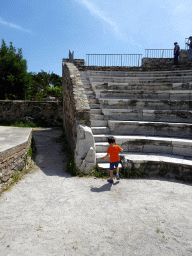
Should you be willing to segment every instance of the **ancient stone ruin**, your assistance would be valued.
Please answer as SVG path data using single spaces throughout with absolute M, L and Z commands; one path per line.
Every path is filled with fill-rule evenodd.
M 182 179 L 188 181 L 192 179 L 192 123 L 192 70 L 184 65 L 177 68 L 173 67 L 173 61 L 158 71 L 156 59 L 156 70 L 153 68 L 154 60 L 142 67 L 127 68 L 123 67 L 90 67 L 84 66 L 82 60 L 74 60 L 74 65 L 63 59 L 63 70 L 64 96 L 64 126 L 69 139 L 69 142 L 74 149 L 77 166 L 83 171 L 88 172 L 95 163 L 95 159 L 100 168 L 109 169 L 108 159 L 104 163 L 100 158 L 105 155 L 108 147 L 107 139 L 109 135 L 115 136 L 117 144 L 125 150 L 121 155 L 121 164 L 127 172 L 134 170 L 141 170 L 145 171 L 150 175 L 155 174 Z

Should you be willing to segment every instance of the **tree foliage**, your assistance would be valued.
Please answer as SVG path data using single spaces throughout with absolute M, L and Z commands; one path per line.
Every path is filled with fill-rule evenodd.
M 27 72 L 27 62 L 24 58 L 23 60 L 22 50 L 20 47 L 17 52 L 14 46 L 13 45 L 11 41 L 9 47 L 8 47 L 3 39 L 2 38 L 2 42 L 0 50 L 0 99 L 3 100 L 7 98 L 12 99 L 23 99 L 25 98 L 25 94 L 30 84 L 31 79 L 31 75 Z
M 29 88 L 27 93 L 29 99 L 31 95 L 32 96 L 35 97 L 36 100 L 43 100 L 43 97 L 46 95 L 53 96 L 62 97 L 62 77 L 52 72 L 51 74 L 41 70 L 41 72 L 37 73 L 31 73 L 32 80 Z
M 2 42 L 0 50 L 0 100 L 6 100 L 4 99 L 15 100 L 20 100 L 25 99 L 30 100 L 32 95 L 36 100 L 43 100 L 45 95 L 54 96 L 58 96 L 61 100 L 62 96 L 62 77 L 54 73 L 48 73 L 42 70 L 38 73 L 27 72 L 27 61 L 23 57 L 21 48 L 20 47 L 17 52 L 11 41 L 9 48 L 2 38 Z

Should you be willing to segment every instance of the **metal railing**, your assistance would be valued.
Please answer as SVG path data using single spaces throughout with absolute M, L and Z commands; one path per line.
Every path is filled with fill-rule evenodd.
M 129 66 L 141 66 L 142 56 L 142 54 L 86 54 L 86 65 L 89 66 Z
M 145 57 L 148 58 L 173 58 L 174 49 L 145 49 Z
M 185 51 L 186 50 L 190 49 L 189 48 L 189 47 L 186 43 L 190 43 L 190 42 L 189 38 L 185 38 Z

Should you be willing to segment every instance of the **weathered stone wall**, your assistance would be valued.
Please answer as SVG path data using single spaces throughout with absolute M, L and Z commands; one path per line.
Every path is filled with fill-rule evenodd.
M 20 170 L 25 166 L 25 161 L 26 155 L 31 144 L 32 130 L 33 129 L 27 128 L 29 129 L 29 133 L 28 140 L 27 140 L 23 143 L 19 145 L 3 151 L 1 152 L 0 153 L 0 184 L 3 183 L 7 182 L 11 178 L 13 173 L 15 173 Z
M 142 61 L 142 67 L 149 67 L 160 66 L 158 67 L 163 66 L 173 66 L 174 62 L 173 58 L 143 58 Z
M 82 71 L 91 70 L 96 71 L 142 71 L 142 67 L 131 67 L 115 66 L 80 66 L 78 67 L 79 71 Z
M 143 71 L 148 70 L 173 70 L 171 69 L 175 68 L 174 63 L 174 55 L 173 58 L 143 58 L 142 61 L 142 69 Z M 178 66 L 177 68 L 182 69 L 191 69 L 192 67 L 192 58 L 191 60 L 187 60 L 188 55 L 188 51 L 186 50 L 181 50 L 179 57 Z
M 24 121 L 29 120 L 36 122 L 37 121 L 48 126 L 55 126 L 62 125 L 63 120 L 63 110 L 62 106 L 63 106 L 62 102 L 52 102 L 26 101 L 0 101 L 0 121 L 3 122 L 3 121 L 10 122 L 14 122 L 18 120 Z
M 75 59 L 74 58 L 73 63 L 78 69 L 85 66 L 85 60 L 83 59 Z M 63 58 L 63 62 L 69 62 L 69 59 L 65 58 Z
M 68 142 L 71 148 L 75 151 L 77 136 L 77 129 L 78 125 L 82 124 L 90 127 L 91 123 L 90 118 L 90 109 L 87 97 L 81 80 L 79 71 L 72 63 L 68 63 L 63 60 L 62 72 L 63 82 L 63 124 Z

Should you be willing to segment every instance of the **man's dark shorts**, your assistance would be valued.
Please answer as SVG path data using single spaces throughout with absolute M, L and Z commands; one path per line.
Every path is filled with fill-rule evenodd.
M 115 166 L 117 168 L 119 163 L 121 162 L 119 161 L 115 162 L 111 162 L 110 165 L 110 170 L 113 170 Z

